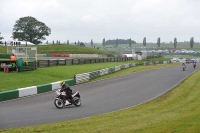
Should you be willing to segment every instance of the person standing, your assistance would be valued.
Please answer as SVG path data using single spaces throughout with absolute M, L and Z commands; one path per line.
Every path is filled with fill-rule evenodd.
M 16 61 L 17 59 L 15 55 L 13 53 L 10 57 L 11 62 L 12 61 Z

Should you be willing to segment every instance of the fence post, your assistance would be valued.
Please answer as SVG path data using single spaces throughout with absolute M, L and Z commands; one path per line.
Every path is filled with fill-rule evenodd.
M 67 59 L 65 59 L 65 65 L 67 65 Z
M 40 67 L 40 60 L 38 60 L 37 63 L 37 67 Z
M 33 68 L 36 69 L 37 69 L 37 62 L 35 60 L 33 63 Z
M 48 60 L 48 68 L 50 65 L 50 60 Z

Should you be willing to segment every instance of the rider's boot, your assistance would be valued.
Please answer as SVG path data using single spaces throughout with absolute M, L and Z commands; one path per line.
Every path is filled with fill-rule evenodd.
M 66 100 L 65 105 L 66 106 L 70 104 L 68 100 Z

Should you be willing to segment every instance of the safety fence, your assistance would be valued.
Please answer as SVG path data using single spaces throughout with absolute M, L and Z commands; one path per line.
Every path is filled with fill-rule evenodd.
M 78 74 L 74 76 L 75 82 L 77 84 L 78 84 L 89 81 L 90 80 L 107 74 L 113 73 L 120 70 L 125 69 L 131 67 L 136 66 L 140 63 L 128 63 L 130 64 L 125 64 L 117 66 L 111 67 L 112 68 L 107 68 L 96 71 L 86 73 L 80 74 Z
M 48 67 L 52 66 L 65 65 L 71 65 L 86 64 L 98 63 L 107 62 L 119 62 L 133 60 L 133 58 L 131 57 L 125 57 L 123 58 L 83 58 L 67 59 L 59 59 L 43 60 L 38 60 L 37 63 L 37 67 Z

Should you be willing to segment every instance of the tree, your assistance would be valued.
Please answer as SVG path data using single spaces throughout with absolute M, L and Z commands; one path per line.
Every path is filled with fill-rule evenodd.
M 129 47 L 131 47 L 132 43 L 131 38 L 129 40 Z
M 160 36 L 157 40 L 157 44 L 159 48 L 160 46 Z
M 144 37 L 143 42 L 143 46 L 146 47 L 146 37 Z
M 190 42 L 190 48 L 193 48 L 194 43 L 194 39 L 195 38 L 191 37 Z
M 118 47 L 118 39 L 116 39 L 116 47 Z
M 93 40 L 91 40 L 91 47 L 93 47 Z
M 177 38 L 174 38 L 174 48 L 178 47 L 177 46 Z
M 3 43 L 1 40 L 5 38 L 1 36 L 1 31 L 0 33 L 0 44 L 4 44 Z
M 51 33 L 51 29 L 44 24 L 45 23 L 38 21 L 36 18 L 29 16 L 21 18 L 18 20 L 17 20 L 14 26 L 12 36 L 13 39 L 18 39 L 20 41 L 27 41 L 32 43 L 37 44 L 41 43 L 41 41 L 46 39 L 45 36 L 49 36 Z
M 127 40 L 123 39 L 118 39 L 118 44 L 129 44 L 129 40 L 130 41 L 128 38 Z M 108 40 L 104 43 L 107 45 L 116 45 L 116 40 Z M 131 44 L 136 44 L 136 42 L 132 40 L 131 40 Z
M 105 48 L 105 37 L 102 42 L 102 44 Z

